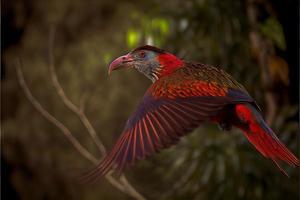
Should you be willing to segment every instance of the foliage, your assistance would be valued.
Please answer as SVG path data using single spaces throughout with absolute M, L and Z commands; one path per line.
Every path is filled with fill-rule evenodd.
M 282 28 L 282 27 L 277 20 L 271 17 L 270 16 L 261 26 L 261 31 L 264 35 L 272 40 L 274 40 L 273 41 L 277 47 L 283 50 L 286 48 L 285 40 L 284 35 Z

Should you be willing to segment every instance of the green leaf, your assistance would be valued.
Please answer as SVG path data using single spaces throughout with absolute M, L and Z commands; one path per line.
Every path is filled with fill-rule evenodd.
M 127 32 L 127 37 L 126 35 L 127 42 L 127 46 L 130 48 L 135 47 L 138 43 L 140 40 L 140 34 L 137 30 L 133 29 L 129 29 Z
M 286 44 L 285 40 L 282 26 L 278 21 L 278 20 L 272 17 L 269 17 L 263 24 L 262 23 L 260 28 L 262 33 L 267 37 L 271 39 L 276 46 L 282 50 L 285 50 L 286 48 Z

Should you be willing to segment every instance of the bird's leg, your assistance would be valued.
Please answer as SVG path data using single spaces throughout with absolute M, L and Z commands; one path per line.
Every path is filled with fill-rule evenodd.
M 232 114 L 230 113 L 233 113 L 233 106 L 231 105 L 229 105 L 225 107 L 213 118 L 213 121 L 217 122 L 219 126 L 220 129 L 224 131 L 230 131 L 232 128 Z
M 219 124 L 220 129 L 224 131 L 230 131 L 232 128 L 232 124 L 230 122 L 224 121 L 220 121 Z

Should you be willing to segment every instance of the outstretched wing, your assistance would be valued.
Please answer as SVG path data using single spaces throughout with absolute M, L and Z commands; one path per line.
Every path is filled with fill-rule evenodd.
M 239 102 L 254 102 L 250 96 L 238 88 L 226 88 L 216 83 L 206 82 L 202 80 L 195 80 L 188 77 L 182 80 L 172 81 L 169 79 L 176 80 L 175 76 L 157 81 L 150 87 L 136 110 L 127 122 L 122 134 L 110 152 L 105 157 L 95 169 L 84 176 L 84 180 L 95 180 L 104 175 L 113 168 L 120 173 L 126 165 L 134 162 L 139 159 L 143 159 L 150 155 L 179 141 L 180 137 L 185 135 L 190 132 L 198 126 L 200 122 L 217 115 L 218 112 L 226 105 Z

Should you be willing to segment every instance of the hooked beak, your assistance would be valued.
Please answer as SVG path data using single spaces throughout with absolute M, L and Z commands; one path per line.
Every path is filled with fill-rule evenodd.
M 131 66 L 130 64 L 133 60 L 134 61 L 131 55 L 130 54 L 129 52 L 128 54 L 124 55 L 120 57 L 119 57 L 110 63 L 108 71 L 109 76 L 113 70 L 124 68 L 127 68 Z

